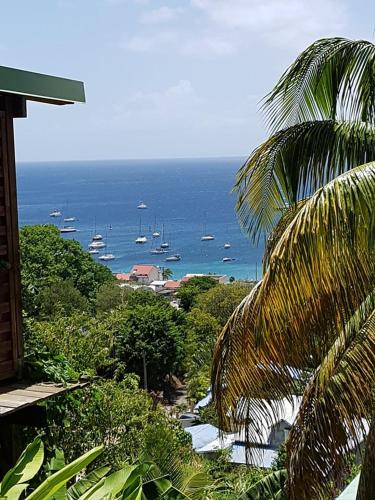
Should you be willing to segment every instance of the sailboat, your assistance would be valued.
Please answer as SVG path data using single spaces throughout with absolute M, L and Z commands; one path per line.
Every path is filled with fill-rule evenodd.
M 156 255 L 160 255 L 168 253 L 168 250 L 164 248 L 158 247 L 156 247 L 150 251 L 151 254 Z
M 206 226 L 206 224 L 204 224 L 204 230 L 203 234 L 201 238 L 201 241 L 210 241 L 215 239 L 215 237 L 211 234 L 207 233 Z
M 141 233 L 141 219 L 140 217 L 139 230 L 139 236 L 136 238 L 135 243 L 138 244 L 143 244 L 147 243 L 148 240 L 146 236 L 142 234 Z
M 72 226 L 65 226 L 61 228 L 60 229 L 60 233 L 71 233 L 79 231 L 76 229 L 78 228 L 76 228 Z
M 142 201 L 138 204 L 137 209 L 147 209 L 147 205 Z
M 102 254 L 104 255 L 99 256 L 99 260 L 104 261 L 110 261 L 115 259 L 115 255 L 107 251 L 107 253 Z M 106 231 L 106 236 L 107 246 L 108 244 L 108 235 Z
M 162 230 L 162 242 L 160 246 L 163 249 L 169 248 L 169 243 L 165 241 L 165 236 L 164 225 L 163 223 Z
M 156 218 L 155 216 L 154 228 L 154 232 L 153 230 L 152 237 L 154 238 L 158 238 L 160 237 L 160 233 L 156 228 Z
M 231 244 L 228 242 L 224 244 L 224 249 L 228 249 L 231 248 Z
M 179 261 L 181 260 L 181 256 L 180 254 L 177 254 L 173 255 L 166 257 L 165 261 L 168 262 L 174 262 Z
M 56 209 L 55 209 L 48 215 L 51 217 L 61 217 L 62 214 L 61 211 L 60 211 Z

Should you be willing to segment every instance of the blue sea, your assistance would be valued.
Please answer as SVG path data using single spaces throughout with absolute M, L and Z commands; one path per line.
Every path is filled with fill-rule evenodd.
M 75 238 L 86 250 L 95 231 L 102 234 L 107 242 L 107 250 L 115 255 L 116 259 L 105 264 L 114 272 L 128 272 L 133 264 L 150 263 L 171 268 L 176 279 L 188 273 L 223 273 L 236 278 L 253 279 L 260 273 L 263 248 L 255 248 L 241 232 L 235 213 L 235 195 L 231 193 L 237 169 L 241 166 L 244 158 L 222 158 L 218 159 L 182 159 L 23 163 L 17 165 L 19 216 L 19 225 L 40 224 L 55 224 L 60 228 L 64 225 L 63 218 L 73 216 L 79 220 L 74 223 L 79 232 L 66 234 L 63 238 Z M 154 228 L 161 231 L 164 224 L 165 238 L 170 244 L 170 254 L 179 253 L 183 258 L 178 262 L 165 262 L 165 255 L 151 255 L 150 250 L 160 244 L 160 239 L 152 239 Z M 136 246 L 135 241 L 140 232 L 140 225 L 142 234 L 148 236 L 148 244 Z M 201 236 L 205 232 L 215 235 L 215 241 L 201 242 Z M 48 215 L 54 208 L 62 211 L 62 219 L 52 218 Z M 136 209 L 141 200 L 149 207 L 145 210 Z M 233 257 L 234 261 L 227 263 L 222 262 L 223 257 Z M 224 250 L 225 242 L 230 242 L 232 248 Z

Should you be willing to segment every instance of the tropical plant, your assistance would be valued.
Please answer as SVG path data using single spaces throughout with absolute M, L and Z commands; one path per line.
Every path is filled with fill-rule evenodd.
M 262 280 L 239 305 L 222 332 L 215 351 L 212 380 L 215 402 L 221 425 L 244 427 L 248 444 L 256 439 L 260 414 L 270 423 L 281 417 L 283 397 L 289 398 L 297 391 L 295 380 L 298 369 L 313 368 L 313 374 L 304 392 L 299 414 L 287 441 L 288 499 L 321 499 L 331 487 L 341 483 L 346 454 L 361 441 L 366 430 L 366 420 L 370 422 L 357 499 L 375 498 L 374 465 L 375 419 L 373 390 L 375 359 L 375 164 L 370 161 L 375 159 L 375 45 L 369 42 L 335 38 L 319 40 L 303 52 L 286 72 L 264 102 L 272 133 L 271 137 L 254 151 L 239 172 L 236 185 L 240 223 L 253 240 L 257 241 L 262 231 L 271 232 L 266 248 Z
M 46 500 L 50 499 L 69 500 L 117 500 L 121 499 L 136 500 L 177 499 L 181 500 L 190 498 L 184 491 L 194 495 L 201 492 L 208 484 L 207 478 L 201 474 L 200 476 L 192 474 L 183 484 L 183 491 L 176 488 L 166 475 L 162 474 L 159 469 L 154 463 L 145 461 L 139 464 L 127 465 L 109 475 L 111 468 L 106 466 L 95 469 L 85 475 L 85 468 L 93 462 L 103 451 L 103 446 L 96 447 L 65 466 L 62 453 L 57 453 L 58 458 L 50 469 L 51 474 L 38 485 L 25 497 L 24 493 L 29 487 L 29 482 L 37 475 L 41 468 L 44 460 L 44 445 L 39 436 L 29 445 L 21 455 L 15 466 L 7 472 L 0 484 L 0 497 L 9 500 L 17 500 L 23 495 L 24 500 Z M 79 474 L 84 476 L 68 485 Z

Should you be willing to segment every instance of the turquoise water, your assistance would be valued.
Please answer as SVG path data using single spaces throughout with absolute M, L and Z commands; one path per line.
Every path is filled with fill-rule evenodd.
M 80 232 L 67 234 L 62 237 L 77 239 L 85 249 L 90 242 L 95 229 L 107 238 L 108 249 L 117 259 L 106 264 L 115 272 L 127 272 L 133 264 L 150 263 L 171 268 L 176 278 L 188 273 L 222 273 L 239 278 L 255 278 L 260 269 L 263 248 L 254 248 L 240 230 L 234 209 L 235 197 L 231 192 L 237 170 L 244 158 L 216 159 L 144 160 L 36 163 L 22 163 L 17 166 L 18 182 L 19 219 L 20 225 L 53 223 L 60 227 L 64 224 L 62 220 L 49 217 L 49 213 L 55 208 L 61 210 L 63 217 L 74 216 L 80 219 L 74 224 Z M 151 239 L 156 219 L 157 230 L 161 230 L 164 223 L 166 238 L 171 244 L 170 253 L 181 253 L 182 261 L 165 263 L 165 256 L 151 255 L 149 250 L 160 243 L 160 239 Z M 143 232 L 149 238 L 146 245 L 136 245 L 134 241 L 139 234 L 140 221 Z M 215 241 L 201 242 L 200 238 L 205 230 L 215 236 Z M 140 210 L 136 208 L 141 200 L 147 204 L 147 210 Z M 228 263 L 221 262 L 226 255 L 236 260 Z M 223 246 L 229 240 L 232 249 L 224 250 Z

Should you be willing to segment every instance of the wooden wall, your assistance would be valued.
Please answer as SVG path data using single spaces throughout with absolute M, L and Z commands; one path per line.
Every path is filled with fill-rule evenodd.
M 22 359 L 22 344 L 21 321 L 19 258 L 18 227 L 16 185 L 14 151 L 13 122 L 14 97 L 0 96 L 0 380 L 8 379 L 20 374 Z

